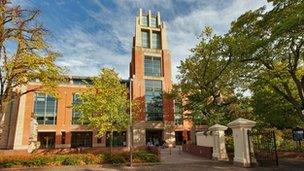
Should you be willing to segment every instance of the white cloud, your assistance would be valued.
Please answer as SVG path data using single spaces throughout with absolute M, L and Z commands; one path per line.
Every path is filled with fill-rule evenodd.
M 168 22 L 168 36 L 172 59 L 173 79 L 176 83 L 176 76 L 178 72 L 177 66 L 181 65 L 179 61 L 184 59 L 190 55 L 189 49 L 193 48 L 197 42 L 196 38 L 200 33 L 205 26 L 209 26 L 213 27 L 216 34 L 222 34 L 228 31 L 231 22 L 246 11 L 256 9 L 266 4 L 266 2 L 261 0 L 257 1 L 249 0 L 235 0 L 228 6 L 226 6 L 222 9 L 216 9 L 210 6 L 198 6 L 196 10 L 192 11 L 189 15 L 185 16 L 178 16 L 173 20 Z
M 56 38 L 53 42 L 56 49 L 64 55 L 57 63 L 69 68 L 71 74 L 78 75 L 93 75 L 97 74 L 100 68 L 106 66 L 114 67 L 124 79 L 129 77 L 129 63 L 131 59 L 132 38 L 134 34 L 135 18 L 138 14 L 139 8 L 155 10 L 161 11 L 162 18 L 167 18 L 166 22 L 168 35 L 169 47 L 171 52 L 172 62 L 172 78 L 176 83 L 177 68 L 180 64 L 180 60 L 184 59 L 190 55 L 189 49 L 193 48 L 197 42 L 196 38 L 200 33 L 204 26 L 212 26 L 217 34 L 223 34 L 229 29 L 230 23 L 243 13 L 251 9 L 256 9 L 266 4 L 265 0 L 238 0 L 224 1 L 193 1 L 194 5 L 186 9 L 182 6 L 176 6 L 177 1 L 166 0 L 144 1 L 139 0 L 129 1 L 119 0 L 111 2 L 116 6 L 116 10 L 113 9 L 96 0 L 92 1 L 97 9 L 94 10 L 87 6 L 80 6 L 91 18 L 86 21 L 76 21 L 80 23 L 64 29 Z M 85 26 L 91 25 L 90 24 L 98 26 L 97 31 L 88 31 Z M 180 10 L 184 10 L 182 14 Z
M 117 53 L 113 51 L 102 46 L 101 45 L 99 40 L 103 38 L 98 32 L 96 35 L 87 32 L 83 30 L 79 27 L 75 27 L 64 31 L 61 36 L 57 38 L 55 44 L 54 42 L 54 47 L 58 52 L 62 52 L 62 57 L 58 61 L 59 65 L 67 67 L 72 75 L 77 75 L 86 76 L 97 75 L 99 71 L 102 67 L 114 67 L 120 74 L 124 78 L 128 78 L 128 71 L 124 70 L 129 67 L 129 60 L 128 56 Z

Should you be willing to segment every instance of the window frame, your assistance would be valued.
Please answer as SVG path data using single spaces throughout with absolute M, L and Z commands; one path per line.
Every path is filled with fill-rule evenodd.
M 152 43 L 151 47 L 154 49 L 161 49 L 161 33 L 159 32 L 153 31 L 152 34 Z
M 149 20 L 149 16 L 147 15 L 142 15 L 141 18 L 142 16 L 141 20 L 142 18 L 142 26 L 147 27 L 149 27 L 150 23 Z M 144 22 L 145 21 L 147 22 Z
M 150 32 L 147 30 L 141 30 L 141 39 L 142 47 L 145 48 L 150 48 L 151 44 L 150 46 Z M 148 34 L 147 35 L 147 39 L 148 40 L 144 41 L 144 33 Z
M 145 82 L 145 107 L 146 121 L 163 121 L 164 118 L 163 117 L 164 108 L 163 103 L 163 84 L 162 80 L 150 80 L 146 79 Z M 152 91 L 149 91 L 150 88 L 147 87 L 149 81 L 150 82 L 152 83 Z M 147 111 L 151 108 L 149 107 L 153 107 L 151 111 Z M 160 83 L 160 87 L 159 87 L 156 85 Z M 155 97 L 160 99 L 152 99 L 155 98 Z M 161 90 L 158 90 L 159 89 Z M 149 106 L 150 105 L 152 106 Z
M 46 93 L 42 92 L 36 92 L 34 96 L 34 105 L 33 112 L 36 119 L 39 125 L 56 125 L 57 123 L 58 104 L 58 99 Z M 38 98 L 45 98 L 44 99 L 43 109 L 43 113 L 42 116 L 40 112 L 38 115 L 37 109 L 38 105 L 37 107 Z M 51 114 L 47 111 L 49 104 L 48 106 L 49 99 L 48 101 L 48 97 L 53 98 L 54 100 L 53 114 Z M 53 118 L 52 121 L 52 123 L 48 123 L 47 117 L 48 118 Z M 40 96 L 38 95 L 43 95 L 43 97 L 42 96 L 38 97 Z M 42 123 L 39 122 L 42 121 Z M 39 99 L 41 100 L 43 99 Z
M 145 55 L 144 58 L 144 76 L 158 77 L 162 77 L 163 73 L 162 75 L 162 58 L 160 57 L 153 56 L 149 56 Z M 150 58 L 152 65 L 151 69 L 152 73 L 152 74 L 149 75 L 146 71 L 147 68 L 149 68 L 145 65 L 147 64 L 146 59 L 147 61 L 149 57 Z M 159 60 L 159 75 L 155 74 L 155 72 L 153 71 L 157 70 L 154 68 L 155 64 L 155 63 L 152 62 L 157 61 Z M 156 69 L 158 70 L 158 68 Z

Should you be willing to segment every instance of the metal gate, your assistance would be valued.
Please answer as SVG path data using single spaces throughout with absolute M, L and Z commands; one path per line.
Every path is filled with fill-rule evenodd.
M 248 144 L 251 146 L 250 149 L 253 149 L 253 154 L 251 150 L 251 152 L 250 157 L 251 155 L 251 161 L 254 161 L 254 158 L 259 166 L 278 166 L 278 159 L 276 141 L 275 132 L 272 130 L 264 130 L 256 131 L 258 130 L 254 130 L 252 131 L 248 131 L 248 139 L 250 143 Z M 255 162 L 250 162 L 253 163 Z

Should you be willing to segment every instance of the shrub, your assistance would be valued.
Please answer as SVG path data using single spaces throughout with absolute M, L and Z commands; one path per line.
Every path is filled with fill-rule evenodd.
M 97 156 L 99 160 L 98 164 L 102 164 L 108 162 L 110 162 L 110 155 L 106 153 L 105 154 L 101 153 L 103 154 L 100 154 Z
M 111 163 L 114 164 L 119 164 L 126 163 L 126 160 L 123 154 L 116 154 L 111 157 L 110 158 Z
M 67 157 L 66 155 L 56 155 L 52 156 L 52 159 L 51 160 L 53 165 L 62 165 L 62 164 Z
M 85 163 L 86 164 L 97 164 L 101 162 L 99 160 L 101 159 L 99 157 L 92 154 L 83 154 L 81 157 L 81 161 Z
M 76 165 L 80 164 L 80 161 L 76 156 L 72 155 L 70 156 L 66 156 L 62 163 L 64 165 Z
M 134 158 L 135 162 L 159 162 L 159 157 L 155 154 L 150 153 L 146 151 L 140 150 L 142 151 L 138 151 L 134 153 Z
M 4 159 L 6 160 L 2 160 L 0 163 L 0 168 L 3 167 L 1 168 L 5 167 L 3 168 L 13 167 L 19 165 L 23 164 L 22 163 L 22 161 L 18 160 L 14 160 Z
M 49 158 L 41 156 L 37 156 L 33 158 L 33 159 L 25 161 L 22 162 L 22 165 L 31 167 L 44 166 L 48 163 L 49 159 Z

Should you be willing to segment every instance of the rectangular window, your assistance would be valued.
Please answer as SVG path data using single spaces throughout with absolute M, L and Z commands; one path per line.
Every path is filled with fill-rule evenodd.
M 66 132 L 61 132 L 62 136 L 61 134 L 61 144 L 65 144 L 66 134 Z
M 183 123 L 183 113 L 181 107 L 180 108 L 179 104 L 176 103 L 175 105 L 174 116 L 175 121 L 175 125 L 182 125 Z
M 157 57 L 145 56 L 144 62 L 145 76 L 155 76 L 157 77 L 161 76 L 161 58 Z
M 34 108 L 34 113 L 36 117 L 38 124 L 56 124 L 57 106 L 57 100 L 53 97 L 44 93 L 36 93 L 35 97 Z
M 142 16 L 142 25 L 146 27 L 148 27 L 148 22 L 149 24 L 148 20 L 148 16 L 146 15 L 147 16 Z
M 57 133 L 53 132 L 38 132 L 37 139 L 40 143 L 39 149 L 40 148 L 44 149 L 55 148 L 55 137 L 56 135 L 55 134 Z
M 127 143 L 127 138 L 126 133 L 125 131 L 121 132 L 115 132 L 117 131 L 113 132 L 113 137 L 111 137 L 111 133 L 109 132 L 106 133 L 106 138 L 107 136 L 106 143 L 106 147 L 110 147 L 111 145 L 111 138 L 112 140 L 112 146 L 115 147 L 126 147 Z
M 145 106 L 146 116 L 148 121 L 162 121 L 163 119 L 163 107 L 162 88 L 162 81 L 156 80 L 145 80 Z
M 71 148 L 84 147 L 92 147 L 92 132 L 72 132 L 71 143 Z
M 149 32 L 147 31 L 142 31 L 142 47 L 147 48 L 151 47 L 150 46 Z
M 157 49 L 161 49 L 161 37 L 159 32 L 153 32 L 152 35 L 152 48 Z
M 80 117 L 80 112 L 76 111 L 74 110 L 76 109 L 72 109 L 72 124 L 81 124 Z M 78 93 L 74 93 L 73 96 L 73 100 L 72 105 L 75 105 L 80 103 L 79 96 L 79 94 Z
M 150 26 L 156 28 L 157 26 L 157 21 L 156 17 L 152 17 L 151 19 L 151 23 Z

